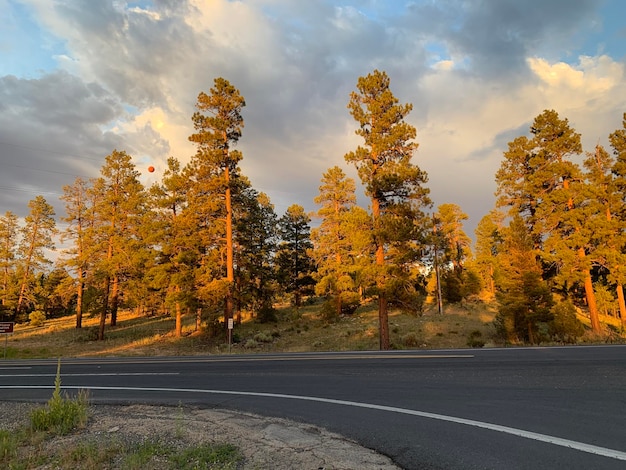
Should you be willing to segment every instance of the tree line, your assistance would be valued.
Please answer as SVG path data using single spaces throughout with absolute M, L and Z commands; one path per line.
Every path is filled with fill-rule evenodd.
M 534 120 L 529 135 L 510 141 L 497 175 L 497 206 L 479 222 L 476 232 L 475 255 L 462 223 L 468 218 L 457 204 L 442 204 L 433 212 L 425 173 L 414 161 L 416 129 L 406 121 L 412 104 L 401 104 L 391 91 L 388 74 L 376 70 L 359 79 L 347 105 L 363 143 L 345 155 L 346 164 L 354 165 L 370 203 L 367 210 L 356 204 L 356 182 L 336 165 L 322 174 L 316 212 L 308 215 L 302 206 L 294 204 L 279 218 L 268 196 L 254 189 L 238 165 L 244 156 L 236 148 L 244 128 L 245 99 L 227 79 L 217 78 L 209 92 L 199 94 L 192 120 L 194 130 L 189 139 L 198 149 L 186 166 L 171 156 L 160 181 L 146 189 L 129 154 L 116 150 L 106 157 L 99 177 L 89 180 L 79 178 L 63 189 L 65 229 L 58 235 L 68 248 L 63 250 L 52 270 L 46 256 L 57 233 L 54 210 L 41 195 L 32 200 L 23 225 L 11 211 L 0 217 L 1 310 L 5 318 L 24 320 L 35 311 L 50 316 L 75 312 L 77 328 L 81 328 L 83 314 L 99 316 L 98 339 L 104 339 L 107 320 L 115 327 L 119 308 L 134 308 L 145 314 L 169 312 L 176 318 L 175 334 L 182 335 L 182 315 L 193 315 L 214 334 L 222 334 L 229 320 L 241 322 L 243 311 L 260 321 L 274 321 L 276 299 L 288 298 L 296 307 L 312 295 L 326 299 L 321 312 L 330 320 L 353 312 L 367 298 L 378 303 L 380 349 L 390 348 L 388 310 L 393 307 L 420 315 L 429 292 L 442 304 L 495 297 L 499 307 L 495 330 L 503 341 L 536 343 L 547 339 L 574 340 L 583 331 L 574 314 L 576 307 L 588 310 L 593 330 L 599 333 L 598 297 L 605 306 L 613 294 L 620 302 L 614 315 L 626 319 L 622 286 L 626 275 L 626 125 L 609 136 L 613 156 L 600 146 L 585 156 L 582 169 L 571 159 L 583 154 L 579 135 L 554 111 L 545 111 Z M 311 229 L 312 217 L 319 222 Z

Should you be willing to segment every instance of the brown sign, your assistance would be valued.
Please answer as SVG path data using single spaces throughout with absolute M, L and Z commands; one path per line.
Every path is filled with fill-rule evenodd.
M 0 334 L 4 334 L 13 333 L 14 326 L 14 322 L 0 322 Z

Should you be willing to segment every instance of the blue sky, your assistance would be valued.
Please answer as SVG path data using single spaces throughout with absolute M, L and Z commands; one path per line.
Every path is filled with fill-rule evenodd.
M 58 194 L 77 176 L 96 177 L 105 157 L 115 148 L 130 152 L 140 169 L 153 164 L 158 171 L 141 176 L 147 186 L 157 180 L 171 154 L 185 163 L 194 152 L 186 137 L 192 133 L 191 117 L 198 92 L 209 90 L 215 77 L 226 77 L 246 98 L 242 169 L 256 189 L 267 192 L 280 215 L 293 202 L 312 210 L 323 172 L 336 164 L 356 179 L 356 173 L 342 157 L 360 143 L 346 105 L 358 78 L 377 68 L 387 71 L 396 97 L 415 106 L 408 120 L 416 126 L 419 148 L 413 160 L 430 175 L 428 186 L 435 204 L 456 203 L 471 216 L 466 228 L 469 233 L 494 204 L 495 176 L 508 141 L 526 132 L 534 117 L 546 109 L 554 109 L 582 134 L 586 151 L 621 126 L 626 106 L 626 3 L 621 0 L 440 0 L 436 1 L 374 0 L 157 0 L 140 2 L 77 0 L 0 0 L 0 165 L 0 210 L 26 214 L 28 200 L 41 193 L 63 213 Z

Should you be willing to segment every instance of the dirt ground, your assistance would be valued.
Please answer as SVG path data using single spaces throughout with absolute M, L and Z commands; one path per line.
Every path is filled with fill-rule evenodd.
M 53 454 L 59 450 L 86 441 L 107 443 L 112 440 L 131 443 L 158 438 L 162 440 L 184 440 L 190 444 L 211 443 L 226 443 L 236 445 L 244 455 L 244 460 L 239 469 L 304 470 L 379 470 L 399 469 L 388 458 L 335 434 L 313 426 L 276 418 L 269 418 L 226 410 L 203 409 L 184 406 L 172 407 L 137 405 L 122 406 L 104 405 L 91 405 L 89 422 L 86 427 L 68 436 L 55 437 L 43 443 L 46 451 Z M 0 402 L 0 429 L 10 429 L 27 424 L 30 409 L 35 405 L 28 403 Z

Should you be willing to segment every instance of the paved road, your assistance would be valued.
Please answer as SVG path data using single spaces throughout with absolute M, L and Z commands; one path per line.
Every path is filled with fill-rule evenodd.
M 186 403 L 243 410 L 317 424 L 340 433 L 393 458 L 398 465 L 408 469 L 626 469 L 626 346 L 593 347 L 303 354 L 177 358 L 89 359 L 67 359 L 62 361 L 62 382 L 64 389 L 89 388 L 94 402 Z M 0 361 L 0 400 L 46 400 L 50 395 L 56 369 L 56 361 Z

